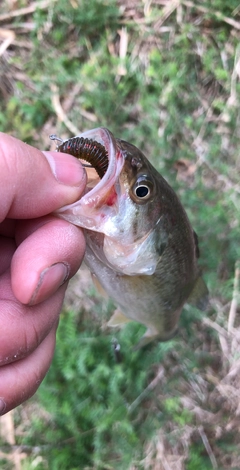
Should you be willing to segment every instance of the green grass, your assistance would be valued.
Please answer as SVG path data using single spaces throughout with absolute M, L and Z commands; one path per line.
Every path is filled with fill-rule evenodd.
M 201 254 L 200 262 L 212 299 L 208 317 L 210 323 L 204 324 L 203 315 L 190 307 L 185 308 L 180 323 L 180 335 L 173 341 L 153 346 L 134 353 L 131 346 L 141 337 L 142 329 L 133 324 L 114 334 L 121 345 L 121 362 L 117 363 L 112 344 L 113 334 L 104 328 L 106 305 L 91 291 L 95 312 L 89 312 L 85 321 L 80 321 L 86 312 L 69 310 L 63 312 L 58 334 L 57 348 L 53 364 L 36 397 L 28 404 L 15 411 L 16 442 L 28 451 L 22 469 L 99 469 L 164 469 L 164 457 L 170 469 L 178 469 L 177 462 L 182 462 L 182 469 L 239 468 L 239 432 L 234 420 L 237 407 L 234 392 L 239 390 L 237 374 L 228 376 L 239 356 L 237 329 L 239 325 L 239 311 L 236 312 L 234 335 L 230 337 L 227 353 L 217 327 L 221 327 L 226 332 L 237 262 L 240 258 L 239 230 L 240 222 L 239 145 L 240 141 L 239 110 L 240 13 L 238 1 L 192 2 L 183 1 L 179 6 L 170 1 L 166 5 L 156 2 L 100 1 L 59 0 L 50 2 L 47 8 L 36 8 L 34 12 L 0 23 L 3 27 L 15 29 L 17 39 L 0 59 L 0 126 L 2 130 L 41 148 L 50 148 L 49 133 L 70 138 L 76 129 L 83 130 L 105 125 L 117 136 L 137 145 L 176 190 L 199 237 Z M 62 120 L 56 104 L 56 96 L 67 118 Z M 3 469 L 11 468 L 11 462 L 1 462 Z M 127 52 L 120 56 L 126 39 Z M 17 6 L 24 7 L 29 3 L 23 0 Z M 4 1 L 3 12 L 8 10 L 8 3 Z M 200 426 L 205 434 L 199 434 Z

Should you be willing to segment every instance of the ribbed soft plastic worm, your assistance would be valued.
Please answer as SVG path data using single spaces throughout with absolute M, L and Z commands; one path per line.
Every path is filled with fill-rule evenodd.
M 102 178 L 106 172 L 108 167 L 109 160 L 108 159 L 108 153 L 104 146 L 98 142 L 93 140 L 81 137 L 73 137 L 63 142 L 57 147 L 57 151 L 73 155 L 77 158 L 82 159 L 86 161 L 91 164 L 96 171 L 100 178 Z M 54 140 L 61 140 L 55 136 L 49 136 Z

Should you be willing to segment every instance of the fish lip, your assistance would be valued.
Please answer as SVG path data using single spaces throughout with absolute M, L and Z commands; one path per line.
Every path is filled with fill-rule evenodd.
M 92 189 L 87 191 L 80 200 L 86 202 L 88 197 L 92 196 L 97 192 L 104 187 L 114 173 L 115 165 L 117 146 L 116 140 L 111 132 L 106 128 L 95 128 L 76 135 L 76 137 L 92 140 L 97 142 L 104 146 L 107 151 L 108 161 L 108 166 L 107 170 L 104 175 L 96 185 Z
M 82 227 L 100 232 L 105 220 L 105 214 L 100 209 L 111 189 L 117 184 L 125 159 L 123 153 L 120 148 L 118 142 L 109 130 L 105 128 L 99 127 L 79 134 L 75 137 L 81 137 L 97 141 L 99 143 L 104 146 L 108 154 L 108 167 L 106 172 L 97 184 L 91 189 L 86 186 L 86 191 L 79 200 L 72 204 L 64 206 L 55 212 L 56 215 L 74 224 Z
M 106 172 L 104 175 L 96 185 L 90 192 L 93 193 L 96 187 L 98 191 L 102 187 L 111 176 L 114 170 L 115 166 L 115 157 L 117 149 L 116 140 L 111 132 L 106 128 L 94 128 L 96 129 L 89 130 L 79 134 L 76 137 L 92 140 L 97 142 L 104 146 L 107 151 L 108 157 L 108 167 Z

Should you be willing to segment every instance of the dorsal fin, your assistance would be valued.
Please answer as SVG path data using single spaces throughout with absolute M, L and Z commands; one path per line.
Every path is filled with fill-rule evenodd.
M 198 237 L 195 231 L 193 231 L 194 240 L 195 244 L 195 249 L 196 257 L 199 258 L 200 256 L 200 252 L 198 240 Z

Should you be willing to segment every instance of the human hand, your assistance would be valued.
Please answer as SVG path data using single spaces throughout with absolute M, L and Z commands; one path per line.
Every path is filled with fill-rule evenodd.
M 80 197 L 86 183 L 85 172 L 77 159 L 69 155 L 53 152 L 42 152 L 6 134 L 0 133 L 0 280 L 0 415 L 15 407 L 34 394 L 49 368 L 54 350 L 56 329 L 68 279 L 75 274 L 81 263 L 85 248 L 85 240 L 81 229 L 63 220 L 58 219 L 50 214 L 65 204 L 71 204 Z

